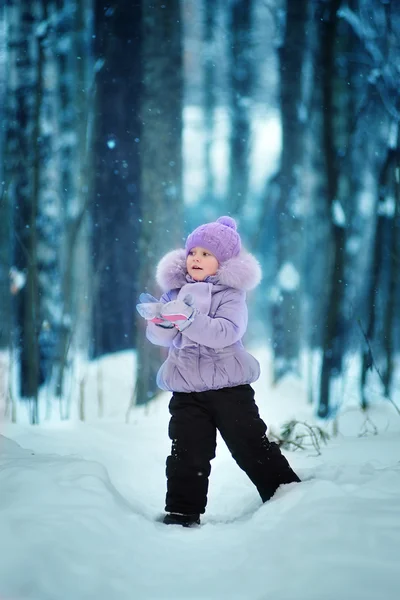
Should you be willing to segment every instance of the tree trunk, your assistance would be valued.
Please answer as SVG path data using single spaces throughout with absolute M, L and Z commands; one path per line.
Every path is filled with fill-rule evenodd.
M 42 16 L 39 3 L 26 0 L 18 2 L 10 0 L 7 6 L 7 20 L 9 27 L 9 43 L 8 116 L 6 174 L 6 190 L 13 209 L 13 228 L 15 233 L 13 241 L 14 267 L 19 274 L 24 276 L 26 285 L 14 288 L 16 308 L 16 327 L 15 342 L 18 352 L 20 367 L 20 395 L 29 401 L 31 423 L 38 423 L 38 392 L 40 383 L 39 362 L 39 340 L 40 320 L 37 251 L 37 213 L 39 186 L 39 116 L 42 93 L 42 79 L 43 57 L 37 28 Z
M 213 160 L 212 154 L 214 142 L 214 136 L 216 101 L 216 80 L 215 76 L 216 70 L 216 50 L 215 35 L 217 4 L 215 0 L 205 0 L 204 15 L 204 57 L 203 61 L 204 69 L 204 116 L 206 137 L 205 146 L 205 202 L 210 206 L 215 200 L 215 188 Z
M 64 18 L 59 20 L 58 33 L 60 120 L 60 127 L 63 132 L 59 145 L 61 182 L 61 198 L 63 218 L 62 257 L 62 295 L 63 301 L 58 346 L 59 366 L 55 383 L 56 396 L 61 399 L 64 395 L 65 377 L 73 360 L 73 354 L 79 349 L 84 355 L 88 355 L 90 332 L 90 285 L 91 277 L 89 253 L 88 221 L 87 216 L 91 185 L 89 169 L 89 159 L 91 150 L 90 135 L 90 102 L 93 96 L 92 15 L 89 0 L 58 0 L 58 7 Z M 67 400 L 65 407 L 65 417 L 69 416 L 70 406 Z
M 142 144 L 138 119 L 138 111 L 141 85 L 140 54 L 140 32 L 141 10 L 138 3 L 122 3 L 114 1 L 105 5 L 103 1 L 97 0 L 95 4 L 95 54 L 97 61 L 96 88 L 96 112 L 94 138 L 95 156 L 93 190 L 93 248 L 94 270 L 92 355 L 96 357 L 106 353 L 134 347 L 134 301 L 136 294 L 138 251 L 137 243 L 139 220 L 139 154 Z M 165 16 L 168 11 L 160 9 Z
M 393 208 L 390 225 L 391 233 L 388 292 L 384 322 L 383 341 L 386 363 L 383 374 L 384 392 L 386 398 L 390 397 L 391 388 L 394 374 L 395 337 L 394 333 L 396 329 L 396 306 L 399 288 L 400 240 L 400 145 L 400 126 L 398 122 L 396 125 L 398 130 L 397 140 L 397 144 L 393 152 L 393 164 L 391 176 L 391 185 L 393 192 Z
M 54 383 L 56 396 L 61 400 L 64 392 L 64 382 L 72 338 L 74 333 L 73 328 L 77 321 L 77 315 L 73 307 L 73 257 L 76 246 L 76 235 L 72 235 L 71 231 L 75 231 L 74 224 L 79 217 L 78 186 L 77 172 L 79 168 L 82 149 L 78 142 L 77 129 L 79 125 L 77 117 L 77 90 L 81 90 L 84 85 L 79 85 L 77 79 L 78 49 L 75 37 L 82 35 L 74 16 L 78 13 L 77 4 L 74 0 L 57 0 L 57 7 L 59 15 L 57 31 L 58 42 L 57 47 L 59 76 L 58 81 L 59 85 L 58 92 L 60 109 L 59 126 L 62 133 L 59 142 L 60 195 L 62 222 L 62 234 L 60 246 L 60 257 L 62 301 L 57 351 L 59 359 L 59 363 Z M 84 62 L 84 58 L 80 55 L 80 62 Z
M 339 170 L 338 157 L 350 141 L 345 137 L 349 130 L 348 122 L 349 114 L 346 105 L 349 92 L 341 87 L 346 81 L 337 71 L 337 65 L 340 64 L 339 58 L 344 59 L 345 54 L 339 42 L 346 45 L 346 39 L 338 35 L 338 12 L 342 0 L 331 0 L 328 6 L 323 7 L 324 12 L 320 27 L 320 41 L 323 99 L 323 148 L 327 189 L 327 203 L 331 218 L 330 238 L 332 246 L 332 261 L 330 271 L 326 277 L 328 284 L 328 297 L 322 346 L 322 364 L 320 378 L 318 416 L 324 418 L 329 415 L 332 377 L 340 375 L 342 367 L 342 358 L 344 351 L 341 337 L 344 329 L 342 312 L 345 284 L 344 279 L 346 227 L 344 214 L 345 198 L 349 197 L 348 181 L 345 174 Z
M 60 195 L 60 156 L 57 142 L 64 133 L 60 128 L 59 119 L 60 110 L 58 89 L 59 85 L 59 73 L 57 57 L 57 34 L 55 26 L 58 15 L 55 2 L 42 1 L 42 24 L 40 37 L 38 40 L 39 48 L 37 100 L 38 136 L 39 143 L 37 149 L 35 170 L 37 182 L 37 214 L 36 225 L 37 247 L 38 292 L 40 301 L 39 314 L 40 383 L 49 383 L 52 376 L 60 369 L 60 358 L 58 353 L 63 307 L 61 277 L 60 242 L 63 230 L 63 218 Z M 51 408 L 51 395 L 49 393 L 46 418 L 50 418 Z
M 251 116 L 251 97 L 253 86 L 253 60 L 251 26 L 253 7 L 253 0 L 243 0 L 239 2 L 235 1 L 230 3 L 230 18 L 229 29 L 231 38 L 230 43 L 230 151 L 229 177 L 227 205 L 233 215 L 239 216 L 244 207 L 248 198 L 249 170 L 249 160 Z
M 393 133 L 398 134 L 399 110 L 398 76 L 396 66 L 399 56 L 396 34 L 398 27 L 394 11 L 395 7 L 390 3 L 378 3 L 366 11 L 356 9 L 357 3 L 353 0 L 354 5 L 345 3 L 340 16 L 349 23 L 358 42 L 358 48 L 352 50 L 352 57 L 359 56 L 359 67 L 355 77 L 348 81 L 351 90 L 362 88 L 363 96 L 358 97 L 359 110 L 352 124 L 353 130 L 362 115 L 365 121 L 359 125 L 358 160 L 353 163 L 352 182 L 362 181 L 363 195 L 372 195 L 370 191 L 376 189 L 377 203 L 372 225 L 373 231 L 371 236 L 372 260 L 368 262 L 369 228 L 359 222 L 357 231 L 351 233 L 353 245 L 355 236 L 360 236 L 360 230 L 364 228 L 364 243 L 356 265 L 359 271 L 351 279 L 351 285 L 364 291 L 365 268 L 369 269 L 369 276 L 365 286 L 365 298 L 357 299 L 366 314 L 366 326 L 361 325 L 366 342 L 363 347 L 360 386 L 362 408 L 367 408 L 366 385 L 368 369 L 377 367 L 384 383 L 385 393 L 389 395 L 391 378 L 393 374 L 393 356 L 398 348 L 398 284 L 398 222 L 396 200 L 396 163 L 398 140 L 393 139 Z M 370 73 L 379 70 L 383 60 L 385 67 L 385 76 L 382 80 L 368 77 Z M 357 207 L 358 202 L 352 202 L 350 206 Z M 381 155 L 386 157 L 382 165 Z M 373 28 L 365 35 L 369 27 Z
M 142 1 L 143 21 L 142 37 L 143 43 L 143 89 L 141 101 L 142 134 L 141 139 L 141 174 L 142 216 L 138 254 L 140 291 L 153 291 L 156 263 L 166 251 L 182 245 L 182 125 L 183 91 L 182 52 L 180 0 L 172 0 L 163 7 Z M 136 404 L 145 404 L 157 394 L 155 377 L 161 358 L 159 349 L 144 340 L 144 328 L 141 320 L 137 344 L 137 367 Z
M 11 265 L 11 233 L 12 229 L 11 212 L 11 198 L 6 192 L 3 169 L 6 143 L 4 128 L 0 125 L 0 254 L 0 420 L 2 419 L 7 408 L 9 397 L 9 384 L 11 349 L 11 302 L 9 272 Z M 0 123 L 3 124 L 7 114 L 6 107 L 6 47 L 7 43 L 6 34 L 5 7 L 1 5 L 0 10 Z
M 303 171 L 305 126 L 303 78 L 303 71 L 307 44 L 306 27 L 308 16 L 308 0 L 300 0 L 296 2 L 287 2 L 284 40 L 279 53 L 280 63 L 280 96 L 282 131 L 282 143 L 281 164 L 278 179 L 280 192 L 276 212 L 276 276 L 275 293 L 272 301 L 274 368 L 274 382 L 289 372 L 299 373 L 299 360 L 302 314 L 300 299 L 303 255 L 304 249 L 302 216 L 304 175 Z
M 368 342 L 372 343 L 375 338 L 378 319 L 379 304 L 378 301 L 378 293 L 382 271 L 383 261 L 383 251 L 387 242 L 385 233 L 387 233 L 387 215 L 384 209 L 392 163 L 394 158 L 393 151 L 389 149 L 381 170 L 379 175 L 377 213 L 374 238 L 372 263 L 369 284 L 366 294 L 366 312 L 368 320 L 365 332 Z M 366 389 L 367 373 L 372 367 L 372 358 L 376 360 L 376 356 L 372 357 L 370 348 L 365 344 L 362 356 L 362 362 L 360 383 L 361 401 L 361 405 L 364 410 L 367 408 L 368 404 L 366 396 Z
M 5 164 L 6 146 L 6 138 L 4 128 L 0 125 L 0 238 L 1 242 L 0 247 L 0 354 L 10 350 L 11 312 L 9 270 L 11 266 L 11 227 L 12 223 L 11 218 L 11 198 L 6 192 L 3 169 Z M 6 104 L 6 46 L 7 42 L 6 33 L 5 7 L 1 5 L 0 10 L 0 123 L 2 124 L 7 117 Z M 3 394 L 2 381 L 0 380 L 0 398 Z

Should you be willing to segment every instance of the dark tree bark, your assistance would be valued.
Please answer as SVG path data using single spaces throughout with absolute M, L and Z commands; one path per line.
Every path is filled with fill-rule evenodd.
M 84 64 L 87 53 L 78 53 L 77 36 L 83 35 L 77 16 L 82 8 L 82 2 L 77 3 L 73 0 L 57 0 L 57 9 L 60 15 L 57 27 L 57 50 L 59 75 L 58 82 L 58 91 L 60 111 L 59 126 L 63 134 L 59 142 L 60 196 L 62 219 L 62 239 L 60 251 L 60 257 L 62 301 L 58 345 L 59 366 L 55 380 L 55 393 L 58 398 L 63 398 L 66 369 L 74 332 L 73 329 L 77 322 L 77 314 L 74 306 L 73 261 L 79 227 L 75 226 L 79 220 L 81 211 L 79 199 L 77 173 L 84 158 L 83 154 L 86 144 L 80 145 L 77 133 L 79 125 L 77 110 L 79 91 L 86 89 L 85 81 L 77 81 L 78 61 Z
M 326 182 L 326 201 L 331 218 L 330 225 L 330 240 L 332 256 L 332 262 L 326 278 L 328 289 L 328 296 L 322 345 L 322 364 L 320 378 L 318 416 L 324 418 L 329 415 L 332 378 L 340 375 L 342 368 L 342 361 L 345 350 L 343 346 L 344 318 L 342 312 L 345 287 L 346 201 L 351 195 L 348 173 L 340 165 L 338 157 L 344 153 L 349 144 L 350 116 L 349 104 L 351 96 L 346 87 L 346 67 L 339 73 L 341 63 L 347 65 L 346 58 L 348 31 L 338 33 L 338 11 L 341 5 L 341 0 L 332 0 L 327 4 L 321 6 L 322 16 L 320 28 L 321 71 L 323 99 L 323 148 Z
M 144 0 L 142 4 L 143 18 L 143 88 L 141 102 L 142 133 L 140 148 L 141 171 L 142 215 L 138 256 L 140 291 L 153 291 L 156 263 L 166 251 L 182 245 L 182 124 L 183 90 L 181 19 L 179 0 L 173 0 L 163 6 L 159 2 L 150 4 Z M 137 369 L 136 404 L 145 404 L 157 394 L 155 375 L 160 365 L 160 351 L 144 340 L 144 325 L 141 320 L 138 336 L 137 349 L 138 364 Z
M 6 31 L 5 8 L 3 4 L 0 8 L 0 420 L 8 407 L 11 348 L 11 321 L 12 317 L 9 272 L 12 262 L 12 248 L 11 244 L 12 236 L 12 216 L 11 198 L 6 192 L 4 168 L 4 163 L 6 138 L 5 134 L 6 102 L 6 60 L 7 44 Z
M 39 340 L 40 322 L 39 289 L 37 255 L 37 216 L 38 204 L 40 148 L 39 114 L 42 95 L 42 70 L 43 66 L 39 25 L 42 15 L 40 2 L 15 2 L 10 0 L 7 6 L 7 21 L 9 29 L 8 48 L 8 70 L 10 74 L 8 81 L 7 132 L 7 147 L 5 165 L 6 192 L 13 209 L 13 270 L 24 279 L 25 284 L 13 286 L 15 296 L 15 346 L 19 357 L 20 373 L 20 395 L 30 402 L 30 418 L 32 423 L 38 423 L 38 392 L 41 381 Z
M 386 212 L 383 208 L 387 198 L 388 185 L 391 171 L 395 156 L 393 150 L 389 149 L 381 170 L 379 177 L 377 211 L 374 239 L 371 272 L 369 278 L 369 285 L 366 291 L 366 302 L 367 326 L 364 333 L 367 338 L 369 343 L 373 344 L 374 339 L 376 339 L 380 308 L 379 295 L 380 282 L 382 278 L 384 263 L 388 258 L 387 245 L 387 233 L 391 233 L 388 227 L 388 220 Z M 367 375 L 373 364 L 373 359 L 377 358 L 371 356 L 371 348 L 365 345 L 362 355 L 362 363 L 360 383 L 361 399 L 361 405 L 364 410 L 368 405 L 366 394 L 366 389 Z
M 35 195 L 34 200 L 37 206 L 36 229 L 36 244 L 39 305 L 39 315 L 40 383 L 50 382 L 51 378 L 60 368 L 59 341 L 63 309 L 62 304 L 61 260 L 60 244 L 63 230 L 63 217 L 60 198 L 60 158 L 58 141 L 63 132 L 60 128 L 59 117 L 60 110 L 58 89 L 59 83 L 59 73 L 57 57 L 57 35 L 55 26 L 58 16 L 56 3 L 45 0 L 41 0 L 42 23 L 38 43 L 37 119 L 38 143 L 34 168 L 35 178 Z M 50 400 L 47 407 L 47 417 L 50 417 Z
M 357 262 L 354 258 L 346 259 L 346 271 L 353 274 L 348 283 L 361 288 L 363 294 L 354 301 L 366 319 L 367 326 L 362 328 L 367 341 L 363 348 L 360 387 L 362 408 L 367 408 L 366 384 L 368 371 L 374 363 L 379 366 L 385 393 L 389 397 L 394 364 L 393 357 L 396 350 L 396 333 L 398 329 L 398 234 L 398 204 L 396 198 L 396 167 L 398 140 L 394 140 L 393 131 L 398 135 L 398 124 L 400 120 L 398 77 L 396 68 L 399 58 L 398 34 L 400 30 L 399 16 L 389 3 L 368 6 L 363 2 L 354 0 L 343 5 L 340 16 L 350 30 L 350 35 L 340 35 L 336 43 L 338 49 L 345 38 L 357 40 L 351 47 L 350 63 L 357 65 L 357 71 L 342 77 L 342 93 L 337 95 L 343 100 L 346 96 L 346 83 L 350 84 L 347 94 L 358 107 L 347 121 L 348 140 L 353 142 L 352 153 L 348 151 L 349 145 L 339 144 L 337 154 L 344 157 L 338 163 L 340 168 L 339 179 L 343 181 L 342 173 L 346 170 L 349 203 L 347 213 L 355 224 L 349 234 L 354 242 L 362 222 L 366 231 L 371 230 L 372 260 L 368 260 L 369 237 L 364 235 L 363 252 Z M 354 201 L 360 191 L 368 189 L 369 195 L 375 188 L 378 201 L 376 206 L 377 214 L 372 216 L 373 223 L 365 223 L 357 213 L 358 203 Z M 346 344 L 342 341 L 335 345 L 342 354 L 346 349 Z M 343 65 L 346 57 L 338 52 L 337 65 Z M 368 76 L 375 70 L 381 74 L 376 79 Z M 336 114 L 346 114 L 342 107 L 336 108 Z M 338 195 L 344 197 L 342 186 L 338 185 Z M 385 63 L 384 75 L 378 70 Z M 339 338 L 341 329 L 339 323 L 336 330 Z M 369 277 L 365 279 L 365 269 L 369 269 Z M 381 164 L 381 155 L 386 156 L 386 160 Z M 353 273 L 357 267 L 361 274 Z M 345 305 L 342 313 L 349 309 Z M 357 329 L 359 340 L 361 332 Z
M 137 240 L 138 235 L 140 187 L 139 182 L 139 152 L 141 144 L 138 112 L 141 89 L 140 57 L 141 53 L 141 2 L 122 3 L 114 1 L 106 5 L 101 0 L 95 2 L 95 22 L 96 90 L 95 95 L 96 111 L 94 141 L 95 156 L 93 190 L 93 265 L 94 271 L 92 357 L 134 347 L 134 302 L 136 291 L 137 264 L 139 260 Z
M 61 209 L 63 217 L 63 227 L 61 248 L 62 308 L 58 347 L 59 367 L 55 381 L 55 393 L 58 398 L 63 398 L 65 378 L 73 361 L 73 355 L 78 348 L 83 355 L 87 355 L 89 350 L 91 293 L 91 256 L 88 229 L 88 209 L 91 192 L 90 154 L 92 150 L 91 139 L 92 130 L 91 123 L 94 81 L 94 67 L 92 47 L 93 23 L 91 0 L 57 0 L 59 15 L 57 30 L 58 52 L 60 120 L 59 126 L 63 134 L 59 142 Z M 69 415 L 70 406 L 68 401 L 65 407 L 65 417 Z
M 330 0 L 329 5 L 323 8 L 324 13 L 320 26 L 320 38 L 321 68 L 323 103 L 323 150 L 325 162 L 326 187 L 327 203 L 329 212 L 332 218 L 332 211 L 338 187 L 338 178 L 334 134 L 334 120 L 335 116 L 333 82 L 335 70 L 335 45 L 337 33 L 337 13 L 342 0 Z M 343 289 L 341 285 L 337 286 L 337 278 L 343 274 L 344 228 L 339 224 L 331 221 L 330 234 L 330 249 L 333 255 L 333 259 L 328 278 L 328 301 L 324 323 L 324 330 L 322 351 L 323 357 L 320 380 L 318 416 L 327 417 L 329 413 L 330 387 L 331 375 L 336 362 L 334 352 L 335 335 Z
M 206 0 L 204 10 L 204 96 L 204 117 L 206 134 L 205 151 L 205 201 L 209 203 L 213 203 L 215 193 L 214 188 L 215 184 L 212 154 L 215 133 L 214 129 L 215 121 L 216 99 L 216 47 L 215 38 L 216 16 L 218 5 L 215 0 Z
M 11 234 L 12 230 L 11 211 L 11 198 L 6 192 L 6 187 L 4 184 L 4 165 L 6 137 L 5 133 L 6 105 L 6 46 L 7 42 L 6 33 L 5 7 L 1 5 L 0 10 L 0 352 L 6 350 L 10 350 L 11 316 L 10 289 L 9 272 L 11 265 Z M 0 384 L 0 395 L 2 394 L 1 383 Z
M 385 366 L 383 372 L 384 395 L 388 398 L 390 395 L 394 372 L 396 344 L 395 338 L 396 324 L 396 312 L 399 294 L 400 252 L 400 152 L 400 142 L 399 123 L 397 123 L 398 134 L 396 146 L 393 150 L 393 162 L 391 176 L 391 183 L 393 203 L 393 209 L 390 218 L 390 228 L 389 267 L 389 277 L 386 308 L 384 319 L 383 340 L 385 359 Z
M 300 0 L 296 2 L 287 1 L 284 39 L 279 52 L 280 66 L 280 100 L 282 131 L 282 147 L 280 171 L 278 176 L 279 196 L 276 211 L 276 291 L 272 304 L 274 368 L 274 382 L 289 372 L 299 373 L 299 358 L 302 316 L 302 306 L 300 300 L 304 245 L 302 215 L 304 200 L 303 196 L 305 115 L 303 73 L 307 43 L 306 27 L 308 16 L 308 0 Z
M 230 153 L 229 176 L 227 206 L 233 215 L 239 215 L 247 200 L 249 179 L 250 118 L 251 98 L 254 76 L 251 29 L 253 6 L 253 0 L 243 0 L 230 3 L 229 27 L 230 41 L 230 129 Z
M 400 287 L 399 283 L 400 265 L 400 114 L 400 95 L 398 83 L 398 70 L 396 70 L 400 56 L 399 42 L 400 38 L 400 14 L 391 3 L 385 3 L 382 7 L 384 14 L 384 28 L 387 34 L 384 38 L 383 52 L 389 67 L 390 76 L 386 78 L 384 94 L 391 98 L 389 103 L 383 102 L 391 122 L 392 130 L 396 132 L 395 140 L 389 151 L 388 162 L 390 166 L 387 187 L 383 187 L 391 201 L 392 209 L 387 216 L 389 221 L 389 255 L 388 259 L 389 277 L 383 327 L 384 368 L 382 375 L 385 397 L 390 398 L 395 368 L 395 354 L 399 349 L 398 337 L 399 327 L 399 303 Z

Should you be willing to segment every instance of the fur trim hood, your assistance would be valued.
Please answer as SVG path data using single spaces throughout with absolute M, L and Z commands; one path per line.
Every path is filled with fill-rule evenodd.
M 207 278 L 207 281 L 217 284 L 247 291 L 254 289 L 260 282 L 262 277 L 262 273 L 260 265 L 254 256 L 242 249 L 238 256 L 232 258 L 220 264 L 217 273 L 213 276 Z M 163 292 L 182 287 L 193 279 L 187 279 L 186 262 L 186 253 L 184 249 L 179 249 L 170 252 L 163 257 L 157 266 L 156 275 L 156 280 Z

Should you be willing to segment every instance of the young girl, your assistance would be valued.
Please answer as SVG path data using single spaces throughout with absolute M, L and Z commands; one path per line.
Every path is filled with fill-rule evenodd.
M 215 457 L 217 428 L 219 430 L 233 457 L 255 485 L 264 502 L 271 498 L 280 485 L 300 481 L 275 442 L 269 441 L 266 435 L 267 427 L 259 415 L 251 383 L 259 379 L 260 369 L 258 361 L 245 350 L 241 341 L 247 326 L 246 290 L 254 289 L 261 279 L 260 266 L 253 256 L 241 249 L 241 242 L 234 219 L 221 216 L 217 221 L 200 226 L 188 236 L 184 249 L 171 251 L 158 263 L 156 281 L 165 292 L 159 301 L 147 294 L 141 294 L 138 312 L 148 321 L 146 336 L 152 343 L 169 348 L 168 358 L 158 371 L 157 382 L 161 389 L 173 392 L 169 407 L 171 415 L 169 434 L 172 441 L 172 449 L 166 463 L 167 488 L 165 524 L 178 524 L 187 527 L 200 523 L 200 514 L 204 514 L 207 501 L 208 481 L 211 468 L 210 461 Z

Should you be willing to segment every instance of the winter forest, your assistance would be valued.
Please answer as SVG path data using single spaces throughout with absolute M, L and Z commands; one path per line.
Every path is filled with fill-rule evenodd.
M 0 599 L 15 600 L 399 600 L 400 505 L 400 1 L 389 0 L 0 0 Z M 253 385 L 258 409 L 268 428 L 262 440 L 287 458 L 300 480 L 281 480 L 265 503 L 219 428 L 209 479 L 197 465 L 188 490 L 206 479 L 207 509 L 191 528 L 165 524 L 166 466 L 178 444 L 169 421 L 172 395 L 157 388 L 156 374 L 168 351 L 146 340 L 146 324 L 135 309 L 142 292 L 161 298 L 155 277 L 157 264 L 167 252 L 184 247 L 187 235 L 199 226 L 225 215 L 236 219 L 243 246 L 260 262 L 263 274 L 261 285 L 247 293 L 249 317 L 243 345 L 261 364 L 261 377 Z M 226 405 L 241 442 L 248 435 L 239 414 Z M 201 435 L 194 426 L 186 436 L 197 453 Z M 257 459 L 259 471 L 272 465 Z
M 391 0 L 169 0 L 130 2 L 86 0 L 9 0 L 0 9 L 0 392 L 6 421 L 28 420 L 33 425 L 52 418 L 86 420 L 86 364 L 117 352 L 134 351 L 134 386 L 125 399 L 127 418 L 132 407 L 148 403 L 159 393 L 154 379 L 164 351 L 145 343 L 143 325 L 134 308 L 141 291 L 159 295 L 154 278 L 156 263 L 166 251 L 183 246 L 185 237 L 194 227 L 225 214 L 237 219 L 244 244 L 259 260 L 264 271 L 261 287 L 249 296 L 250 316 L 246 346 L 269 348 L 268 379 L 276 386 L 289 374 L 307 382 L 308 398 L 317 417 L 328 418 L 340 410 L 350 360 L 357 363 L 355 387 L 360 408 L 366 410 L 371 400 L 369 378 L 376 377 L 373 395 L 399 404 L 400 392 L 395 382 L 400 346 L 400 85 L 400 7 Z M 102 373 L 98 368 L 98 417 L 103 411 Z

